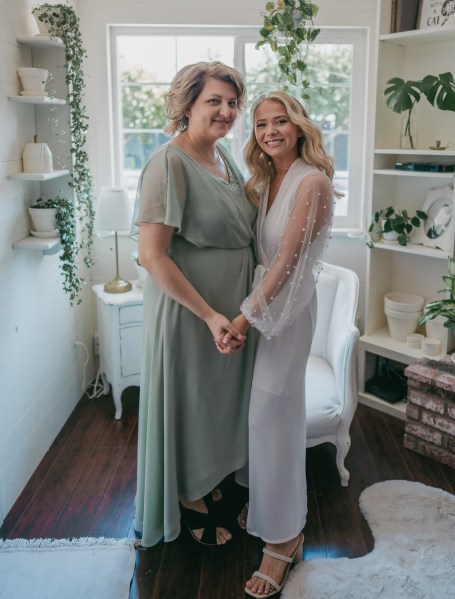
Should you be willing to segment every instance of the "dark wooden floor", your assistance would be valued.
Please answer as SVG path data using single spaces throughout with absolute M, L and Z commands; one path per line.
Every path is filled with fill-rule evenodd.
M 138 389 L 132 387 L 123 393 L 124 417 L 120 422 L 113 419 L 113 404 L 109 396 L 98 399 L 82 399 L 32 477 L 0 529 L 1 538 L 23 538 L 46 537 L 60 538 L 85 536 L 134 537 L 133 522 L 134 508 Z M 326 444 L 309 450 L 307 467 L 309 498 L 308 524 L 305 529 L 304 557 L 355 557 L 363 555 L 374 547 L 372 535 L 359 509 L 359 495 L 367 487 L 377 482 L 390 479 L 402 479 L 417 481 L 455 493 L 455 470 L 408 451 L 402 447 L 403 422 L 364 406 L 359 405 L 351 430 L 353 445 L 346 461 L 351 477 L 348 489 L 340 486 L 334 458 L 334 448 Z M 244 597 L 244 582 L 260 561 L 261 544 L 232 523 L 233 540 L 223 548 L 205 548 L 194 542 L 185 530 L 175 542 L 160 545 L 150 550 L 137 552 L 137 564 L 129 599 L 239 599 Z M 229 479 L 223 483 L 224 502 L 235 514 L 245 499 L 244 492 Z

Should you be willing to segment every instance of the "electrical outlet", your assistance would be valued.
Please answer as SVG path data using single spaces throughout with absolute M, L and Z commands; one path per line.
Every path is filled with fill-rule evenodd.
M 94 335 L 93 340 L 93 349 L 94 355 L 99 355 L 99 339 L 98 335 Z

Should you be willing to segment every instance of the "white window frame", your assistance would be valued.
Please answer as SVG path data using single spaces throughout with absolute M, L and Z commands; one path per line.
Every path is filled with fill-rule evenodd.
M 349 144 L 349 192 L 348 213 L 344 216 L 336 216 L 333 225 L 334 231 L 359 231 L 362 227 L 362 215 L 366 165 L 365 160 L 365 148 L 367 80 L 367 29 L 358 27 L 323 27 L 315 43 L 353 44 L 353 52 L 351 106 L 350 114 L 355 116 L 351 116 Z M 121 185 L 122 159 L 122 127 L 120 77 L 116 52 L 116 36 L 171 36 L 184 35 L 225 36 L 234 37 L 234 62 L 237 69 L 244 73 L 245 69 L 243 48 L 246 43 L 256 43 L 260 38 L 257 28 L 237 26 L 121 26 L 113 25 L 108 28 L 110 55 L 110 78 L 112 103 L 111 118 L 111 162 L 115 185 Z M 237 133 L 234 137 L 232 147 L 234 157 L 241 155 L 245 134 L 245 121 L 242 117 L 236 125 Z

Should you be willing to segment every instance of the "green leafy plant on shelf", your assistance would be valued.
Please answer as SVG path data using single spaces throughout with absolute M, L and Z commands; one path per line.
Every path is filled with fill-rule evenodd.
M 448 266 L 448 274 L 442 277 L 443 280 L 446 285 L 445 289 L 439 290 L 439 293 L 448 293 L 449 297 L 446 299 L 437 300 L 427 303 L 424 308 L 423 313 L 419 320 L 419 324 L 424 325 L 429 321 L 439 316 L 445 318 L 444 327 L 451 329 L 455 329 L 455 260 L 449 257 Z
M 404 80 L 400 78 L 393 78 L 387 81 L 384 93 L 386 100 L 386 105 L 398 114 L 407 113 L 406 124 L 404 134 L 409 136 L 411 148 L 415 150 L 415 140 L 413 137 L 411 129 L 411 117 L 413 109 L 423 96 L 427 99 L 430 104 L 440 110 L 451 111 L 455 111 L 455 82 L 451 72 L 446 72 L 437 76 L 429 75 L 420 80 Z
M 85 281 L 79 274 L 78 255 L 78 248 L 76 228 L 76 218 L 74 206 L 71 200 L 60 194 L 53 198 L 45 199 L 39 198 L 31 207 L 41 209 L 51 208 L 55 209 L 56 217 L 56 223 L 59 234 L 62 247 L 60 254 L 60 269 L 63 280 L 63 289 L 69 296 L 71 306 L 81 303 L 80 293 Z
M 319 10 L 318 6 L 306 0 L 278 0 L 274 2 L 266 2 L 263 25 L 260 31 L 261 39 L 255 46 L 257 50 L 263 46 L 269 46 L 272 52 L 279 54 L 278 63 L 281 75 L 280 83 L 285 80 L 284 91 L 288 91 L 288 85 L 294 85 L 301 86 L 302 90 L 301 96 L 304 100 L 309 98 L 307 91 L 310 86 L 310 82 L 308 78 L 308 66 L 306 60 L 310 45 L 320 33 L 320 29 L 314 27 L 314 18 Z
M 393 233 L 397 233 L 397 240 L 400 245 L 405 246 L 410 242 L 412 232 L 414 227 L 421 227 L 421 221 L 425 221 L 428 217 L 426 213 L 421 210 L 417 210 L 415 215 L 411 216 L 407 210 L 398 210 L 390 206 L 374 213 L 368 231 L 371 240 L 367 242 L 368 247 L 373 248 L 375 243 L 384 238 L 384 234 Z
M 76 14 L 73 7 L 63 4 L 54 4 L 44 3 L 33 8 L 32 12 L 41 23 L 46 24 L 50 37 L 60 37 L 65 47 L 65 58 L 66 82 L 68 87 L 67 102 L 69 108 L 72 164 L 73 164 L 71 185 L 74 189 L 76 201 L 76 217 L 79 223 L 79 232 L 78 251 L 82 254 L 85 265 L 89 267 L 93 265 L 94 210 L 93 179 L 89 166 L 86 148 L 88 125 L 88 117 L 84 101 L 85 89 L 84 62 L 86 53 L 79 27 L 79 19 Z

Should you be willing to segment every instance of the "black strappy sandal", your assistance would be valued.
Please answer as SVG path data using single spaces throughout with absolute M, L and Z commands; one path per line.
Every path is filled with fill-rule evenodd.
M 208 513 L 202 513 L 185 507 L 180 503 L 181 518 L 194 540 L 201 544 L 211 546 L 218 546 L 216 538 L 216 526 L 223 526 L 219 523 L 215 523 L 214 512 L 212 504 L 207 504 Z M 193 532 L 198 529 L 205 529 L 200 539 Z

